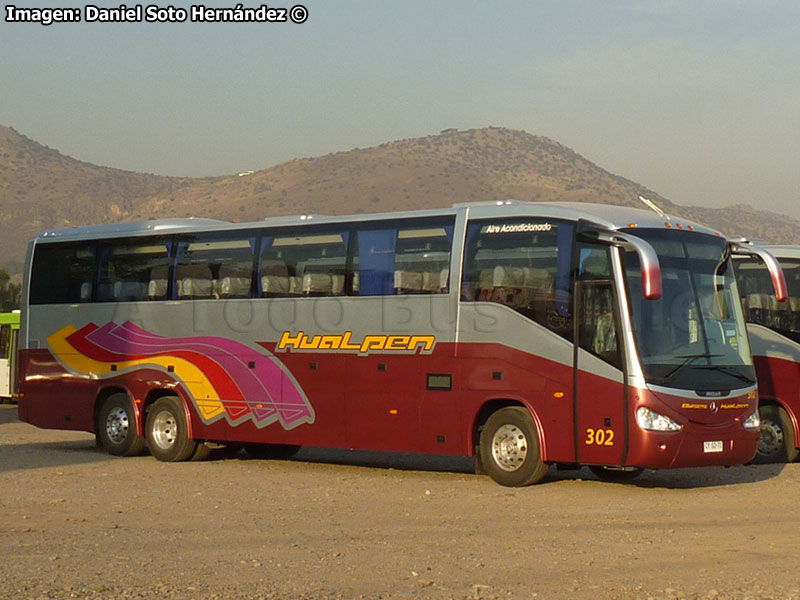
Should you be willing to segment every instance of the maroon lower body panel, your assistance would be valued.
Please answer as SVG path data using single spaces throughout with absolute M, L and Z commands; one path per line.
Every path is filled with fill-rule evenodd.
M 237 363 L 237 343 L 216 338 L 168 340 L 140 330 L 108 331 L 125 340 L 126 348 L 140 347 L 137 356 L 114 354 L 114 339 L 104 340 L 102 328 L 73 334 L 65 340 L 83 349 L 80 364 L 121 366 L 121 372 L 83 372 L 58 359 L 49 349 L 20 351 L 20 419 L 40 427 L 94 432 L 98 397 L 110 389 L 126 391 L 135 407 L 139 433 L 144 433 L 144 407 L 154 394 L 172 393 L 185 400 L 192 438 L 214 441 L 255 442 L 461 455 L 473 455 L 477 438 L 476 421 L 489 407 L 513 402 L 528 407 L 539 429 L 542 458 L 548 462 L 639 466 L 653 468 L 741 464 L 753 458 L 760 434 L 742 427 L 752 402 L 741 398 L 730 402 L 734 407 L 716 412 L 685 408 L 686 399 L 632 389 L 626 391 L 624 384 L 582 370 L 575 399 L 573 368 L 499 344 L 466 344 L 438 343 L 429 353 L 395 352 L 361 354 L 332 351 L 276 351 L 274 343 L 261 343 L 261 349 Z M 683 431 L 673 433 L 648 432 L 638 428 L 635 411 L 643 404 L 683 424 Z M 150 343 L 162 349 L 151 366 L 144 351 Z M 259 391 L 258 384 L 275 371 L 282 378 Z M 203 344 L 217 348 L 204 355 Z M 174 370 L 170 360 L 165 355 L 176 357 Z M 163 349 L 168 342 L 181 347 Z M 93 346 L 109 348 L 102 353 Z

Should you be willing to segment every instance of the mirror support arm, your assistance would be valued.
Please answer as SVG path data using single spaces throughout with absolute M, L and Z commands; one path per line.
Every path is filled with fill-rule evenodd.
M 615 231 L 594 231 L 597 241 L 637 253 L 641 267 L 641 279 L 643 298 L 648 299 L 659 299 L 662 295 L 662 280 L 660 266 L 657 255 L 652 245 L 643 239 L 627 233 L 622 233 Z

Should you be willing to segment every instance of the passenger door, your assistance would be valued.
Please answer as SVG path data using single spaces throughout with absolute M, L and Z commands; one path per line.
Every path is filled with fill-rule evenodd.
M 577 461 L 584 464 L 621 465 L 627 444 L 627 424 L 625 408 L 622 338 L 620 334 L 618 296 L 612 272 L 609 247 L 595 244 L 579 244 L 574 300 L 575 375 L 574 380 L 575 416 L 575 448 Z

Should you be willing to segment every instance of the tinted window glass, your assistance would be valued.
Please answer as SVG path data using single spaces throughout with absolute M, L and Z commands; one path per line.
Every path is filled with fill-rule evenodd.
M 634 252 L 622 252 L 634 338 L 645 377 L 655 384 L 684 389 L 717 390 L 742 386 L 755 381 L 751 355 L 737 286 L 724 238 L 697 232 L 638 228 L 627 232 L 647 241 L 657 249 L 663 284 L 663 293 L 660 299 L 644 299 L 642 291 L 641 268 L 638 255 Z
M 783 258 L 780 261 L 787 283 L 789 298 L 783 302 L 778 302 L 770 274 L 765 264 L 759 259 L 735 259 L 736 274 L 746 319 L 750 322 L 774 329 L 800 342 L 800 260 Z
M 92 297 L 95 267 L 95 245 L 88 242 L 77 243 L 37 244 L 33 260 L 30 290 L 30 304 L 75 303 L 91 301 Z
M 353 295 L 439 294 L 449 292 L 449 269 L 452 235 L 452 225 L 421 225 L 414 226 L 405 225 L 380 227 L 373 229 L 364 229 L 357 231 L 353 257 L 352 290 Z
M 190 239 L 183 239 L 178 244 L 175 272 L 176 276 L 175 286 L 177 299 L 230 298 L 246 298 L 250 296 L 255 238 L 235 239 L 210 239 L 197 236 Z
M 160 300 L 167 298 L 167 286 L 169 267 L 169 242 L 165 240 L 151 239 L 138 240 L 133 239 L 102 243 L 101 247 L 100 276 L 97 293 L 97 301 L 127 301 Z
M 621 355 L 619 348 L 614 312 L 615 294 L 609 250 L 608 246 L 582 245 L 579 247 L 578 276 L 580 284 L 580 291 L 578 319 L 578 344 L 584 349 L 616 367 L 621 369 Z
M 2 325 L 0 328 L 0 359 L 9 357 L 10 344 L 11 336 L 11 325 Z
M 344 293 L 348 233 L 344 232 L 316 232 L 293 235 L 278 233 L 274 236 L 266 236 L 262 238 L 258 285 L 261 297 L 339 296 Z
M 570 223 L 559 223 L 542 218 L 530 218 L 523 219 L 483 221 L 468 225 L 462 293 L 462 300 L 495 302 L 504 304 L 566 337 L 571 337 L 570 284 L 571 254 L 574 226 Z

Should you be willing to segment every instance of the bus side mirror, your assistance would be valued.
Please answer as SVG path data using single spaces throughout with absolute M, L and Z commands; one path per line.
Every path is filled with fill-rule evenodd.
M 637 252 L 641 268 L 641 281 L 643 297 L 649 300 L 656 300 L 662 298 L 662 279 L 660 266 L 657 255 L 652 245 L 643 239 L 629 234 L 625 234 L 613 231 L 597 231 L 597 241 L 628 250 Z
M 765 264 L 770 274 L 775 292 L 776 297 L 778 302 L 784 302 L 788 297 L 788 289 L 783 271 L 778 261 L 773 254 L 766 249 L 737 242 L 728 242 L 729 251 L 734 255 L 757 257 Z

